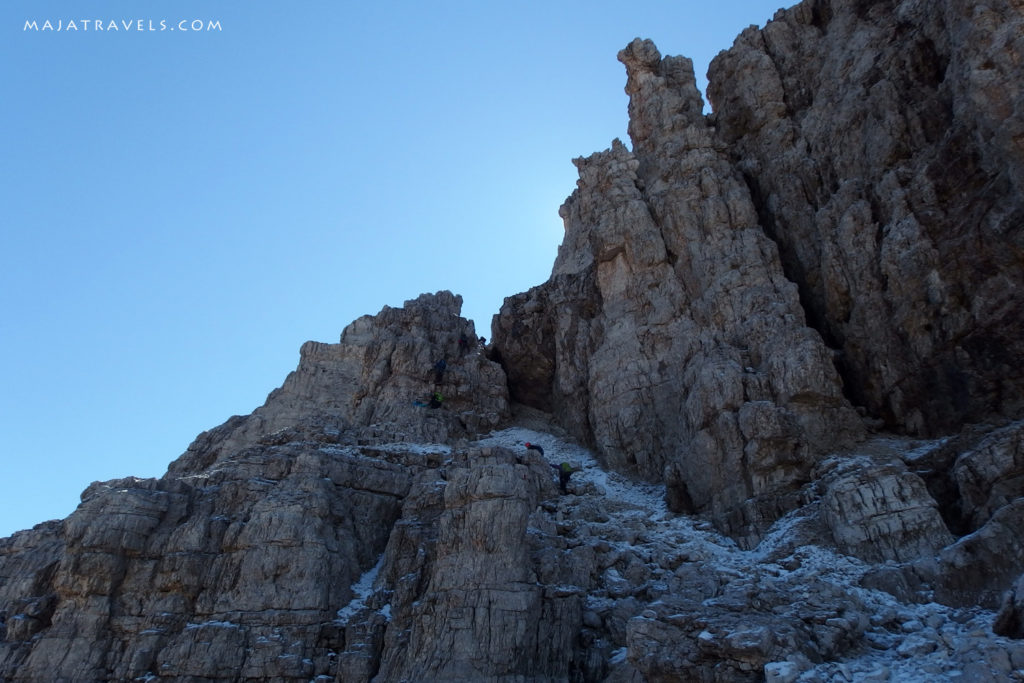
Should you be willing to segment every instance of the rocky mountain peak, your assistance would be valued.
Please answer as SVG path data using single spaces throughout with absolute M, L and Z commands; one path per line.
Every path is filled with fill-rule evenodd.
M 462 297 L 445 291 L 422 295 L 399 308 L 385 307 L 376 316 L 362 316 L 345 328 L 338 344 L 308 342 L 302 346 L 298 368 L 249 416 L 233 418 L 222 426 L 201 435 L 168 470 L 177 475 L 201 471 L 242 450 L 275 439 L 306 438 L 333 441 L 340 435 L 352 440 L 386 438 L 390 440 L 445 443 L 495 427 L 510 415 L 508 397 L 501 367 L 485 358 L 472 322 L 461 317 Z M 442 411 L 428 408 L 436 392 L 446 409 Z
M 851 444 L 864 430 L 846 399 L 829 351 L 818 334 L 807 326 L 796 285 L 786 278 L 776 247 L 761 225 L 749 189 L 705 122 L 689 63 L 662 58 L 650 41 L 635 40 L 619 55 L 629 71 L 632 153 L 616 140 L 611 149 L 575 162 L 580 175 L 576 190 L 561 208 L 566 233 L 549 282 L 507 301 L 492 325 L 513 398 L 550 411 L 579 438 L 594 445 L 611 467 L 667 483 L 674 509 L 711 514 L 722 529 L 754 543 L 765 528 L 791 505 L 796 485 L 806 480 L 812 464 L 823 453 Z

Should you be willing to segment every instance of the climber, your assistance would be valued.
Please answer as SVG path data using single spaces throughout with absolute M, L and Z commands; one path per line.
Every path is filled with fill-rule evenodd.
M 567 489 L 567 485 L 573 473 L 579 471 L 579 469 L 572 466 L 567 462 L 563 462 L 559 465 L 555 465 L 553 464 L 550 466 L 558 471 L 559 479 L 559 486 L 562 493 L 564 494 L 568 493 Z
M 435 409 L 441 407 L 444 399 L 440 392 L 435 391 L 431 396 L 429 403 L 429 407 Z
M 534 450 L 538 452 L 542 456 L 544 455 L 544 451 L 542 447 L 536 444 L 531 444 L 530 442 L 526 442 L 525 445 L 526 449 L 530 450 Z
M 435 384 L 441 384 L 443 380 L 443 376 L 447 366 L 447 361 L 443 358 L 436 362 L 434 366 L 435 378 Z
M 465 333 L 461 333 L 458 342 L 459 351 L 459 355 L 462 356 L 468 352 L 469 348 L 469 342 L 467 337 Z

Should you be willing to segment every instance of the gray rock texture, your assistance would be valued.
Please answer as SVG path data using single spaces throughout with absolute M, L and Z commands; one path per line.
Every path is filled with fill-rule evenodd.
M 822 337 L 806 326 L 796 286 L 785 278 L 775 245 L 760 227 L 751 195 L 704 119 L 689 60 L 661 57 L 651 42 L 636 40 L 618 55 L 627 68 L 633 153 L 616 141 L 611 150 L 575 161 L 581 175 L 577 189 L 561 208 L 567 232 L 548 283 L 507 301 L 493 323 L 494 344 L 507 371 L 512 398 L 553 411 L 562 425 L 597 448 L 610 467 L 668 483 L 674 509 L 707 513 L 723 528 L 749 543 L 794 502 L 785 497 L 807 479 L 811 466 L 823 452 L 852 443 L 863 431 L 858 418 L 842 395 L 840 381 Z
M 1024 639 L 1024 573 L 1016 582 L 1012 589 L 1006 593 L 992 629 L 998 634 L 1018 639 Z
M 299 367 L 249 416 L 233 418 L 220 427 L 200 435 L 183 456 L 170 465 L 169 472 L 180 475 L 203 470 L 247 447 L 305 437 L 333 442 L 341 434 L 358 441 L 410 442 L 445 442 L 493 428 L 509 415 L 508 394 L 501 368 L 483 357 L 472 322 L 460 317 L 462 297 L 445 291 L 434 294 L 425 294 L 399 308 L 385 307 L 377 316 L 363 316 L 346 327 L 338 344 L 308 342 L 302 346 Z M 445 410 L 423 410 L 423 404 L 435 390 L 441 393 Z M 434 365 L 443 359 L 447 366 L 439 379 Z M 466 349 L 459 346 L 462 335 L 470 342 Z
M 0 591 L 7 634 L 0 646 L 0 678 L 23 680 L 124 680 L 152 676 L 174 680 L 212 679 L 301 679 L 328 668 L 329 653 L 344 643 L 335 613 L 353 598 L 352 586 L 382 555 L 419 471 L 440 466 L 452 450 L 446 443 L 492 428 L 509 412 L 502 370 L 474 348 L 460 351 L 459 334 L 474 340 L 472 323 L 458 317 L 461 298 L 443 291 L 358 320 L 344 331 L 340 345 L 306 343 L 298 369 L 249 417 L 237 417 L 198 438 L 162 479 L 125 479 L 93 484 L 82 494 L 82 505 L 67 519 L 0 541 Z M 437 389 L 446 396 L 439 410 L 412 404 Z M 450 363 L 438 383 L 434 361 L 447 355 Z
M 748 29 L 711 64 L 709 92 L 717 133 L 751 189 L 762 227 L 777 242 L 786 276 L 798 285 L 809 322 L 836 351 L 847 394 L 891 427 L 922 434 L 942 433 L 1000 412 L 1015 413 L 1022 396 L 1022 318 L 1020 253 L 1024 244 L 1024 98 L 1019 60 L 1024 48 L 1024 15 L 1018 2 L 950 2 L 815 0 L 779 12 L 763 30 Z
M 743 33 L 712 65 L 710 95 L 716 111 L 705 116 L 688 59 L 662 56 L 651 42 L 637 39 L 623 50 L 632 142 L 575 161 L 581 179 L 561 209 L 566 234 L 548 282 L 508 299 L 493 322 L 493 345 L 483 350 L 454 293 L 427 294 L 349 324 L 337 344 L 306 343 L 297 368 L 261 407 L 200 435 L 159 479 L 125 478 L 88 485 L 74 514 L 0 540 L 0 681 L 443 681 L 526 682 L 1010 680 L 1024 679 L 1024 435 L 1021 314 L 1024 140 L 1021 100 L 1024 9 L 1018 1 L 808 0 Z M 575 469 L 563 494 L 554 472 L 563 461 Z
M 927 435 L 953 432 L 969 422 L 1019 414 L 1024 395 L 1021 284 L 1024 111 L 1019 74 L 1024 19 L 1015 3 L 944 2 L 939 4 L 810 0 L 780 13 L 762 29 L 750 27 L 711 66 L 709 93 L 715 112 L 705 117 L 687 58 L 662 57 L 649 41 L 636 40 L 618 55 L 626 67 L 632 152 L 616 141 L 610 150 L 576 161 L 581 180 L 561 211 L 567 231 L 549 282 L 508 300 L 494 322 L 494 337 L 514 399 L 552 411 L 567 429 L 596 448 L 611 466 L 667 482 L 674 509 L 701 512 L 746 544 L 755 543 L 764 526 L 794 504 L 791 494 L 824 452 L 846 446 L 860 434 L 851 403 L 874 422 L 905 433 Z
M 903 462 L 893 457 L 881 460 L 847 457 L 826 462 L 827 470 L 818 474 L 822 490 L 823 517 L 831 532 L 837 547 L 846 553 L 872 562 L 909 561 L 932 556 L 954 540 L 938 510 L 938 505 L 919 476 L 909 471 Z

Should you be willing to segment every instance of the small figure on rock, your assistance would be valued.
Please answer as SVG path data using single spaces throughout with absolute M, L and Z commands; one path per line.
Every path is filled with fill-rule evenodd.
M 465 355 L 469 349 L 469 341 L 466 334 L 462 333 L 459 338 L 458 342 L 459 354 L 461 356 Z
M 429 404 L 429 408 L 434 408 L 432 409 L 440 408 L 443 402 L 444 398 L 440 392 L 434 391 L 430 398 Z
M 434 366 L 435 378 L 435 384 L 441 384 L 443 380 L 444 373 L 447 367 L 447 361 L 443 358 L 436 362 Z
M 562 493 L 564 494 L 568 493 L 567 489 L 567 485 L 573 473 L 579 471 L 579 469 L 572 466 L 567 462 L 563 462 L 559 465 L 552 464 L 551 467 L 554 468 L 558 471 L 559 481 L 559 487 Z
M 530 442 L 526 442 L 525 445 L 526 449 L 530 450 L 534 450 L 538 452 L 542 456 L 544 455 L 544 451 L 542 447 L 536 444 L 531 444 Z

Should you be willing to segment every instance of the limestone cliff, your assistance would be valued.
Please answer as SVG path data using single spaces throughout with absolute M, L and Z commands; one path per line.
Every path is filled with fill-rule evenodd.
M 0 678 L 28 680 L 126 680 L 148 676 L 182 680 L 198 677 L 227 679 L 312 677 L 314 671 L 327 669 L 328 652 L 343 649 L 344 637 L 335 613 L 353 597 L 352 586 L 382 555 L 420 471 L 436 468 L 449 457 L 451 443 L 497 426 L 510 410 L 501 369 L 480 354 L 472 323 L 460 317 L 461 299 L 445 291 L 357 320 L 345 329 L 339 344 L 304 344 L 299 366 L 259 409 L 199 436 L 160 480 L 126 479 L 92 484 L 82 495 L 82 505 L 68 518 L 0 542 L 0 602 L 7 633 L 0 645 Z M 442 408 L 430 408 L 425 398 L 437 390 L 443 396 Z M 449 360 L 441 376 L 433 366 L 443 357 Z
M 761 228 L 751 195 L 704 118 L 689 60 L 661 57 L 651 42 L 637 40 L 618 55 L 627 67 L 633 153 L 617 141 L 611 150 L 575 162 L 581 172 L 577 189 L 561 209 L 567 231 L 549 283 L 507 300 L 494 325 L 494 343 L 508 372 L 512 397 L 550 410 L 579 438 L 593 444 L 613 469 L 628 469 L 651 481 L 666 480 L 675 510 L 710 513 L 723 528 L 754 543 L 761 530 L 794 503 L 785 496 L 807 480 L 812 463 L 823 453 L 849 444 L 863 433 L 860 421 L 842 394 L 840 380 L 822 338 L 806 325 L 795 284 L 785 278 L 776 247 Z M 532 358 L 546 360 L 538 369 Z
M 1018 1 L 808 0 L 743 33 L 712 65 L 707 116 L 688 59 L 662 56 L 651 42 L 637 39 L 623 49 L 632 141 L 576 161 L 580 180 L 561 210 L 566 232 L 548 282 L 506 300 L 484 350 L 453 293 L 427 294 L 349 324 L 337 344 L 307 342 L 296 369 L 259 409 L 201 434 L 158 480 L 129 478 L 90 484 L 73 515 L 0 540 L 0 681 L 75 681 L 752 681 L 1018 680 L 1024 673 L 1024 425 L 1020 337 L 1024 163 L 1021 61 L 1024 9 Z M 553 471 L 564 461 L 575 468 L 562 495 Z
M 798 285 L 808 320 L 834 350 L 849 398 L 894 428 L 917 434 L 947 433 L 966 422 L 1019 412 L 1024 387 L 1021 286 L 1024 281 L 1024 103 L 1020 59 L 1024 51 L 1024 19 L 1019 1 L 928 3 L 901 1 L 864 2 L 815 0 L 778 14 L 763 30 L 747 30 L 711 65 L 709 96 L 715 107 L 714 127 L 751 189 L 762 226 L 778 245 L 786 275 Z
M 793 501 L 788 497 L 822 455 L 863 435 L 852 408 L 889 429 L 922 436 L 951 433 L 969 422 L 1020 415 L 1024 386 L 1021 367 L 1024 198 L 1024 100 L 1019 79 L 1024 20 L 1018 3 L 966 3 L 808 1 L 778 14 L 762 31 L 751 27 L 711 64 L 709 94 L 715 113 L 705 117 L 688 59 L 661 56 L 649 41 L 636 40 L 618 55 L 626 67 L 632 152 L 616 141 L 610 150 L 576 161 L 581 179 L 562 209 L 566 234 L 548 283 L 508 299 L 495 322 L 495 344 L 509 376 L 512 398 L 552 411 L 567 428 L 597 449 L 609 465 L 668 483 L 673 508 L 708 513 L 723 530 L 750 542 Z

